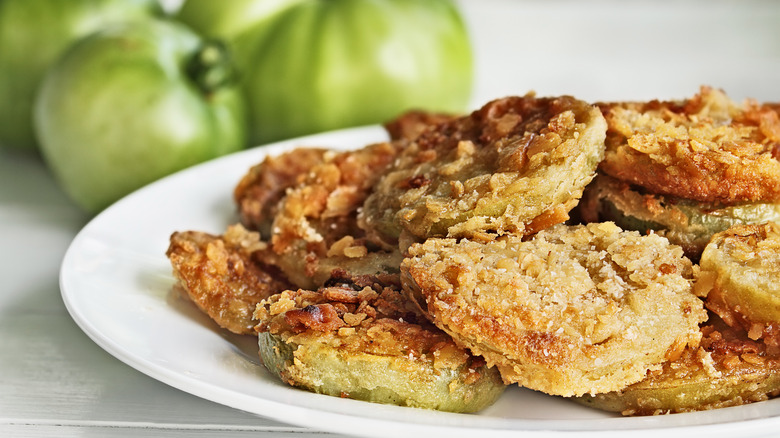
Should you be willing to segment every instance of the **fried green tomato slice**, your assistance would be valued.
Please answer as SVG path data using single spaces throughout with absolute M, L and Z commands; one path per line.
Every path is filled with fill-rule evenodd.
M 272 222 L 277 212 L 278 203 L 284 196 L 286 190 L 302 182 L 308 171 L 316 165 L 325 161 L 328 150 L 321 148 L 297 148 L 276 156 L 269 156 L 259 163 L 251 167 L 234 188 L 233 197 L 239 213 L 242 224 L 252 230 L 258 230 L 266 238 L 270 235 Z
M 323 285 L 330 277 L 333 269 L 342 268 L 356 275 L 397 271 L 402 257 L 397 246 L 376 246 L 366 240 L 363 231 L 357 226 L 357 213 L 381 174 L 397 155 L 397 144 L 388 142 L 369 145 L 360 149 L 330 154 L 322 162 L 311 167 L 299 184 L 287 190 L 278 205 L 271 229 L 271 248 L 276 257 L 275 262 L 298 288 L 315 290 Z
M 397 282 L 368 276 L 347 279 L 336 276 L 330 283 L 317 291 L 286 291 L 268 298 L 258 306 L 254 316 L 258 319 L 259 350 L 262 361 L 269 371 L 288 384 L 318 393 L 379 403 L 456 412 L 477 412 L 494 403 L 506 388 L 496 369 L 487 367 L 484 360 L 457 346 L 450 337 L 429 323 L 401 293 Z
M 509 235 L 487 243 L 465 240 L 431 238 L 422 244 L 412 245 L 401 267 L 404 288 L 438 326 L 448 333 L 459 343 L 498 367 L 505 381 L 554 395 L 569 396 L 615 391 L 643 379 L 648 371 L 660 369 L 662 363 L 689 344 L 696 344 L 700 336 L 698 324 L 707 318 L 702 301 L 691 292 L 692 265 L 679 248 L 660 236 L 623 231 L 613 223 L 596 223 L 585 226 L 557 225 L 542 231 L 529 240 Z
M 239 224 L 229 227 L 222 236 L 193 231 L 181 231 L 172 233 L 166 254 L 172 266 L 174 276 L 188 297 L 206 314 L 221 327 L 235 333 L 255 335 L 253 313 L 258 303 L 271 295 L 289 288 L 290 284 L 275 267 L 265 262 L 264 254 L 267 245 L 260 240 L 258 232 L 250 232 Z
M 772 221 L 764 224 L 742 225 L 735 226 L 714 236 L 703 252 L 700 263 L 701 272 L 696 287 L 699 293 L 706 296 L 706 304 L 709 309 L 717 314 L 731 326 L 744 328 L 752 339 L 762 339 L 775 349 L 780 350 L 780 226 Z
M 665 237 L 672 243 L 682 247 L 688 257 L 696 262 L 713 235 L 739 224 L 752 224 L 770 221 L 780 221 L 780 203 L 744 203 L 728 205 L 698 202 L 679 198 L 648 193 L 640 187 L 632 185 L 600 173 L 586 189 L 578 208 L 582 218 L 587 222 L 613 221 L 623 229 L 644 232 L 654 231 Z
M 741 202 L 780 202 L 780 123 L 777 112 L 766 106 L 750 100 L 741 105 L 734 102 L 721 91 L 703 86 L 698 94 L 687 100 L 663 102 L 659 101 L 606 103 L 600 105 L 608 123 L 606 157 L 599 167 L 602 171 L 618 179 L 641 186 L 653 193 L 704 202 L 729 204 Z
M 780 357 L 768 353 L 767 346 L 762 342 L 749 339 L 744 331 L 732 329 L 723 323 L 716 315 L 702 327 L 702 340 L 699 348 L 686 348 L 678 359 L 666 363 L 660 372 L 651 373 L 646 379 L 619 391 L 594 395 L 586 395 L 573 400 L 588 406 L 625 415 L 654 415 L 707 410 L 740 405 L 767 400 L 780 394 Z
M 526 234 L 567 219 L 568 213 L 578 201 L 586 184 L 593 178 L 597 164 L 603 158 L 606 124 L 598 108 L 571 97 L 538 98 L 530 94 L 522 97 L 510 97 L 493 101 L 469 115 L 434 125 L 422 131 L 401 153 L 366 201 L 360 219 L 360 224 L 372 237 L 381 241 L 398 241 L 403 231 L 420 240 L 430 237 L 460 237 L 491 233 Z

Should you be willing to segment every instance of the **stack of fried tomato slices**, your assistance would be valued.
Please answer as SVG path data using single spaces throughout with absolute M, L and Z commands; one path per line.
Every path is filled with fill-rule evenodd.
M 780 392 L 780 285 L 780 205 L 780 122 L 773 106 L 750 100 L 738 105 L 719 90 L 703 87 L 693 98 L 677 101 L 587 103 L 571 96 L 537 97 L 534 93 L 497 99 L 464 116 L 413 111 L 385 124 L 389 139 L 355 149 L 297 148 L 252 165 L 232 192 L 240 220 L 219 234 L 196 231 L 174 231 L 167 251 L 179 289 L 221 328 L 238 334 L 257 337 L 261 362 L 281 382 L 317 393 L 381 403 L 455 412 L 478 412 L 496 402 L 508 385 L 516 385 L 628 416 L 711 409 L 765 400 Z

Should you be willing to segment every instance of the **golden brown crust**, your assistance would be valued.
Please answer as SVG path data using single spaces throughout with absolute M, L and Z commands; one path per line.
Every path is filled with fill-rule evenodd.
M 271 224 L 277 212 L 277 205 L 284 195 L 286 190 L 300 183 L 311 168 L 325 160 L 328 150 L 320 148 L 298 148 L 275 156 L 268 156 L 260 163 L 252 167 L 241 179 L 234 189 L 233 197 L 238 209 L 241 221 L 248 229 L 257 230 L 261 232 L 263 236 L 269 236 Z
M 730 326 L 744 329 L 751 339 L 762 339 L 776 351 L 780 351 L 780 226 L 772 222 L 761 224 L 735 226 L 714 236 L 703 252 L 701 262 L 701 271 L 697 285 L 697 292 L 706 296 L 706 304 L 709 309 L 717 314 Z
M 425 243 L 412 246 L 401 267 L 404 286 L 438 326 L 452 335 L 456 340 L 498 367 L 504 380 L 552 394 L 568 396 L 617 390 L 642 379 L 647 370 L 654 369 L 687 345 L 698 341 L 698 324 L 706 318 L 701 301 L 691 293 L 692 266 L 679 249 L 657 235 L 641 236 L 635 232 L 624 232 L 610 222 L 573 227 L 558 225 L 542 231 L 526 242 L 513 235 L 486 243 L 449 239 L 428 239 Z
M 391 140 L 414 140 L 424 131 L 435 125 L 451 121 L 459 117 L 451 114 L 439 113 L 433 113 L 425 111 L 413 110 L 402 114 L 398 117 L 384 124 L 384 127 L 390 136 Z
M 709 235 L 700 239 L 682 233 L 672 232 L 670 237 L 666 230 L 683 230 L 689 226 L 689 220 L 685 213 L 679 209 L 675 202 L 667 202 L 663 196 L 650 194 L 628 183 L 609 176 L 600 172 L 583 193 L 582 201 L 578 206 L 578 212 L 585 223 L 605 221 L 612 221 L 622 228 L 646 233 L 650 231 L 655 231 L 667 238 L 672 243 L 682 247 L 687 257 L 696 260 L 709 240 Z
M 363 233 L 357 225 L 357 213 L 381 174 L 397 155 L 398 143 L 376 143 L 357 150 L 331 154 L 322 162 L 312 166 L 299 184 L 288 190 L 280 202 L 272 225 L 270 242 L 272 250 L 276 255 L 276 262 L 292 282 L 304 289 L 317 289 L 328 279 L 332 270 L 338 267 L 346 269 L 354 274 L 372 274 L 397 269 L 401 256 L 396 247 L 378 247 L 367 242 Z
M 651 192 L 704 202 L 730 203 L 747 201 L 780 202 L 780 162 L 778 158 L 778 145 L 780 141 L 780 123 L 777 112 L 750 100 L 741 106 L 729 99 L 723 92 L 703 86 L 700 93 L 689 99 L 678 102 L 621 102 L 600 104 L 608 123 L 606 156 L 600 167 L 604 172 L 618 179 L 642 186 Z
M 766 203 L 742 203 L 727 205 L 699 202 L 674 197 L 648 193 L 642 188 L 600 173 L 586 189 L 578 209 L 583 220 L 587 222 L 613 221 L 624 229 L 638 231 L 642 233 L 653 231 L 665 237 L 672 243 L 680 246 L 684 249 L 686 256 L 697 262 L 704 248 L 709 242 L 713 235 L 737 224 L 750 223 L 759 223 L 771 220 L 780 220 L 780 204 Z
M 561 206 L 572 207 L 593 175 L 598 162 L 603 156 L 605 123 L 598 109 L 571 97 L 542 98 L 526 95 L 495 100 L 469 115 L 426 129 L 403 151 L 366 201 L 359 224 L 379 241 L 396 242 L 405 231 L 419 240 L 433 236 L 472 236 L 487 232 L 523 234 L 526 226 L 540 216 L 561 218 Z
M 327 336 L 338 344 L 338 348 L 353 352 L 366 351 L 382 355 L 428 354 L 450 342 L 446 334 L 433 327 L 408 299 L 401 293 L 398 276 L 386 275 L 382 277 L 365 275 L 354 277 L 343 271 L 337 271 L 329 283 L 316 291 L 290 290 L 269 297 L 255 310 L 255 318 L 258 323 L 256 330 L 290 338 L 295 337 L 299 343 L 305 343 L 303 338 Z M 382 330 L 382 335 L 366 335 L 373 327 L 387 327 L 388 331 Z M 459 361 L 465 360 L 467 354 L 460 349 L 457 357 Z
M 765 400 L 777 396 L 780 391 L 780 357 L 770 351 L 764 343 L 749 339 L 744 331 L 732 329 L 716 316 L 712 316 L 702 327 L 702 339 L 698 347 L 685 349 L 680 358 L 664 364 L 662 370 L 650 373 L 646 379 L 620 391 L 578 398 L 581 403 L 604 410 L 620 412 L 624 415 L 654 415 L 705 410 L 741 405 Z
M 257 304 L 267 297 L 291 286 L 275 267 L 263 263 L 262 256 L 265 246 L 256 232 L 249 232 L 239 224 L 228 228 L 223 237 L 201 232 L 190 231 L 172 233 L 166 254 L 172 264 L 174 276 L 192 301 L 221 327 L 238 334 L 255 334 L 252 315 Z

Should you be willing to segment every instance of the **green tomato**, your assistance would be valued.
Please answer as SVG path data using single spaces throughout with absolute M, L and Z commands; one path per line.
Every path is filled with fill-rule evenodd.
M 294 0 L 221 2 L 217 11 L 211 0 L 186 0 L 177 17 L 203 34 L 224 38 L 232 44 L 250 109 L 251 142 L 262 143 L 332 129 L 384 122 L 409 109 L 449 112 L 463 112 L 470 100 L 473 79 L 472 52 L 468 33 L 456 7 L 451 0 Z
M 151 20 L 106 29 L 84 38 L 69 49 L 50 70 L 43 82 L 35 104 L 35 121 L 43 156 L 66 191 L 76 202 L 89 211 L 97 212 L 124 195 L 158 178 L 194 164 L 243 148 L 246 144 L 246 123 L 243 97 L 230 82 L 231 63 L 223 46 L 203 40 L 182 24 L 166 21 Z
M 75 41 L 107 25 L 121 21 L 140 20 L 162 15 L 162 8 L 156 0 L 0 0 L 0 146 L 15 149 L 35 150 L 37 146 L 32 121 L 32 110 L 35 94 L 47 69 L 66 48 Z
M 186 0 L 178 11 L 177 18 L 203 35 L 225 39 L 233 39 L 246 32 L 256 32 L 258 27 L 265 27 L 264 22 L 272 19 L 280 12 L 296 4 L 308 0 L 231 0 L 227 2 L 208 0 Z

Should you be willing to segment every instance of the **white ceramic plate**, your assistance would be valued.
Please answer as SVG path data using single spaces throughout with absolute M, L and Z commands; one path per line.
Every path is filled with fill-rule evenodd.
M 97 344 L 128 365 L 160 381 L 200 397 L 280 421 L 340 433 L 379 437 L 422 436 L 474 437 L 479 435 L 536 437 L 583 436 L 614 437 L 631 433 L 632 438 L 685 436 L 700 432 L 711 438 L 768 436 L 780 427 L 780 400 L 714 411 L 643 418 L 623 418 L 586 408 L 565 400 L 511 386 L 497 404 L 478 415 L 455 414 L 381 405 L 319 395 L 288 387 L 272 378 L 259 363 L 253 338 L 227 335 L 186 301 L 171 291 L 174 282 L 165 252 L 172 231 L 193 230 L 221 233 L 226 226 L 237 221 L 231 190 L 248 168 L 266 156 L 297 146 L 356 147 L 386 138 L 381 127 L 364 127 L 303 138 L 238 153 L 172 175 L 130 195 L 101 213 L 78 234 L 64 258 L 60 277 L 63 299 L 74 320 Z

